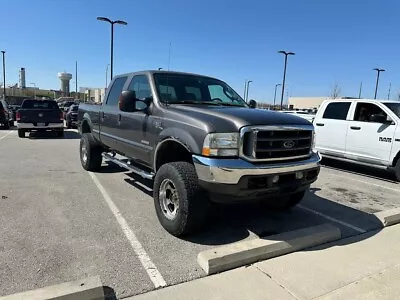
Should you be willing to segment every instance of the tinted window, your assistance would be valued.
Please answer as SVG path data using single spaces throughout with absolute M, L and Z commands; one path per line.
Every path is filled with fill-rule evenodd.
M 388 108 L 400 118 L 400 103 L 384 103 Z
M 355 121 L 366 122 L 372 122 L 371 120 L 371 116 L 374 115 L 381 115 L 387 118 L 387 114 L 378 106 L 374 104 L 370 103 L 357 103 L 354 119 Z
M 114 82 L 108 94 L 106 105 L 115 106 L 119 105 L 118 104 L 119 97 L 122 92 L 124 84 L 125 84 L 127 77 L 118 77 Z
M 3 109 L 3 103 L 2 105 L 3 101 L 0 101 L 0 109 Z
M 55 101 L 43 100 L 24 100 L 24 102 L 22 104 L 21 109 L 60 109 Z
M 143 75 L 137 75 L 139 76 L 134 76 L 128 88 L 130 90 L 134 91 L 137 99 L 144 100 L 144 99 L 152 97 L 152 95 L 149 82 L 147 76 Z M 146 108 L 146 104 L 142 102 L 137 102 L 136 105 L 136 109 L 140 110 Z
M 186 74 L 180 74 L 158 73 L 154 75 L 156 88 L 161 102 L 178 103 L 183 103 L 187 104 L 191 102 L 198 104 L 202 104 L 211 105 L 209 104 L 232 106 L 239 106 L 246 107 L 247 105 L 236 92 L 225 83 L 219 80 L 201 76 Z
M 336 103 L 329 103 L 325 110 L 324 115 L 323 113 L 323 118 L 326 119 L 346 120 L 347 115 L 351 104 L 350 102 L 338 102 Z

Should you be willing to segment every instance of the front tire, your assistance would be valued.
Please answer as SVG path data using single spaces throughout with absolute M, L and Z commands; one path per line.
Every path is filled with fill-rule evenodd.
M 80 158 L 81 164 L 84 169 L 88 171 L 93 171 L 97 170 L 101 167 L 102 159 L 102 153 L 103 149 L 96 142 L 91 134 L 92 133 L 84 133 L 80 140 Z
M 206 193 L 201 188 L 198 183 L 197 175 L 194 166 L 187 162 L 173 162 L 162 165 L 157 172 L 154 183 L 153 195 L 156 213 L 160 223 L 168 232 L 177 237 L 186 234 L 195 230 L 202 226 L 207 216 L 207 211 L 209 203 Z
M 400 183 L 400 159 L 398 159 L 396 164 L 394 168 L 395 175 L 398 182 L 399 181 Z
M 21 129 L 18 129 L 18 134 L 19 138 L 25 138 L 25 130 Z

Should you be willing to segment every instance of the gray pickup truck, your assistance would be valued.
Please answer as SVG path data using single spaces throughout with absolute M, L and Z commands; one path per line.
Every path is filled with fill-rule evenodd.
M 247 103 L 230 87 L 223 81 L 209 77 L 187 73 L 158 71 L 144 71 L 115 76 L 110 84 L 102 105 L 80 105 L 78 113 L 78 127 L 81 134 L 80 149 L 81 164 L 85 170 L 94 171 L 100 168 L 104 158 L 145 178 L 153 180 L 153 193 L 155 208 L 159 221 L 167 231 L 176 236 L 188 233 L 199 227 L 205 220 L 211 202 L 262 201 L 277 209 L 289 209 L 301 201 L 310 184 L 316 180 L 319 173 L 320 156 L 314 149 L 314 129 L 311 123 L 299 117 L 254 108 L 255 102 Z

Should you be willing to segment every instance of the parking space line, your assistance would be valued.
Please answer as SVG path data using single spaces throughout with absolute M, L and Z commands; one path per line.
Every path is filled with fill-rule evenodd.
M 315 214 L 333 222 L 340 224 L 344 226 L 352 229 L 360 233 L 365 233 L 368 231 L 355 226 L 348 223 L 335 218 L 329 216 L 322 213 L 309 208 L 305 207 L 302 205 L 297 205 L 297 207 L 308 212 Z
M 5 136 L 0 137 L 0 140 L 4 139 L 6 137 L 14 131 L 9 131 L 9 132 L 4 135 Z
M 148 275 L 151 280 L 156 288 L 166 286 L 166 283 L 161 274 L 149 256 L 144 249 L 134 233 L 130 228 L 127 222 L 113 201 L 97 178 L 93 172 L 88 172 L 97 187 L 101 193 L 104 199 L 117 220 L 123 232 L 130 243 L 134 251 Z
M 336 177 L 343 178 L 341 179 L 347 179 L 351 180 L 368 185 L 371 185 L 385 189 L 392 190 L 390 191 L 400 192 L 400 190 L 398 189 L 392 188 L 370 182 L 365 181 L 353 178 L 349 176 L 348 178 L 346 175 L 346 177 L 339 175 L 334 174 L 329 172 L 329 175 Z

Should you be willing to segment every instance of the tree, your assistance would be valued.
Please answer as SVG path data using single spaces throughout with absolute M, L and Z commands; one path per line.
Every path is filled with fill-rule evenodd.
M 331 98 L 335 99 L 339 97 L 341 92 L 341 89 L 337 83 L 335 83 L 332 89 Z

